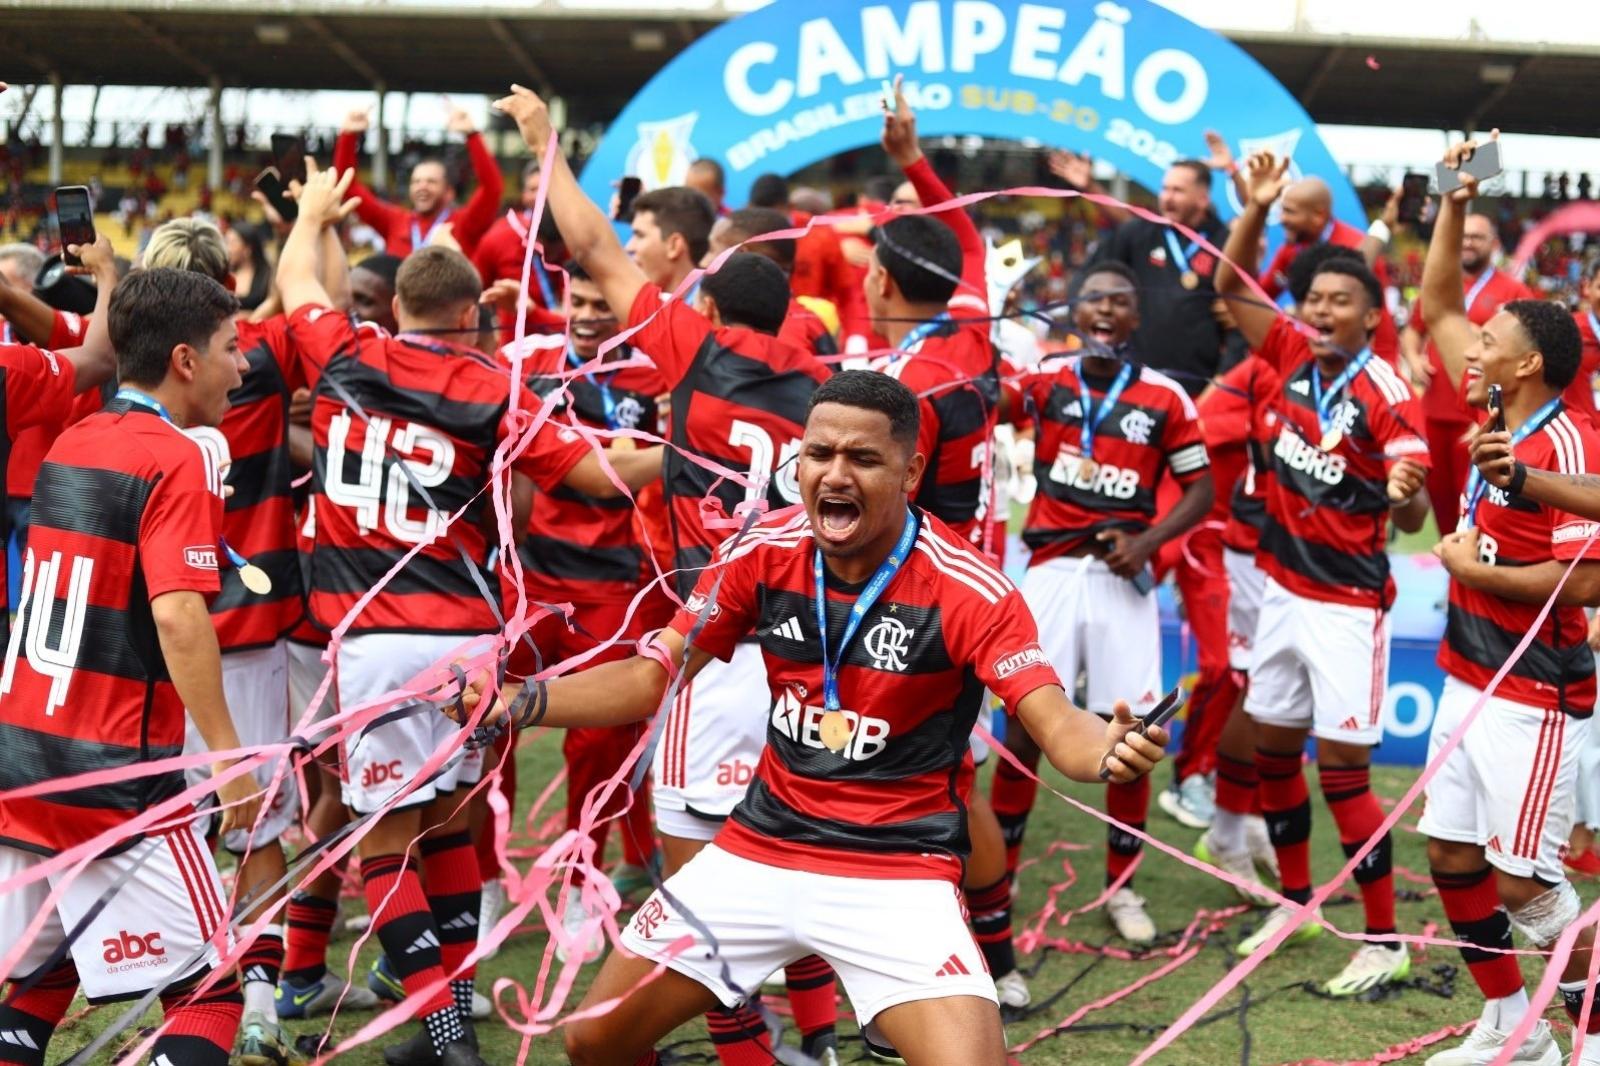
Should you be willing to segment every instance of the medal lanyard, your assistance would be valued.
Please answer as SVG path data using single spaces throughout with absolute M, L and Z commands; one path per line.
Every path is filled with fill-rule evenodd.
M 552 285 L 540 255 L 534 255 L 532 263 L 546 308 L 553 311 L 557 309 L 557 303 Z M 533 219 L 533 211 L 528 211 L 525 217 L 515 209 L 510 209 L 507 215 L 508 224 L 524 245 L 531 239 Z
M 1336 220 L 1331 217 L 1325 225 L 1319 237 L 1319 243 L 1328 243 L 1334 232 L 1336 224 Z
M 1171 227 L 1164 227 L 1163 232 L 1166 244 L 1170 252 L 1171 260 L 1181 273 L 1187 273 L 1190 269 L 1189 257 L 1197 251 L 1200 245 L 1198 240 L 1191 241 L 1186 247 L 1180 249 L 1177 239 Z
M 1093 405 L 1093 393 L 1086 378 L 1078 371 L 1086 402 L 1081 434 L 1081 446 L 1084 457 L 1092 460 L 1094 439 L 1099 426 L 1110 414 L 1133 375 L 1134 365 L 1126 360 L 1098 405 Z
M 421 232 L 417 219 L 414 215 L 411 222 L 411 237 L 413 250 L 417 250 L 429 244 L 438 226 L 446 222 L 452 213 L 452 209 L 446 208 L 430 224 L 426 237 Z
M 1561 408 L 1561 398 L 1557 396 L 1551 399 L 1511 433 L 1511 446 L 1514 452 L 1515 446 L 1549 422 Z M 1465 491 L 1467 502 L 1465 521 L 1468 528 L 1476 525 L 1476 512 L 1487 487 L 1475 465 L 1470 472 Z
M 908 333 L 899 346 L 899 352 L 891 362 L 895 363 L 920 351 L 920 347 L 927 338 L 952 321 L 949 311 L 944 311 L 933 318 L 918 324 Z
M 1353 360 L 1349 363 L 1328 388 L 1327 392 L 1323 393 L 1321 385 L 1321 368 L 1314 360 L 1311 365 L 1311 390 L 1320 430 L 1325 433 L 1329 430 L 1329 411 L 1336 399 L 1342 395 L 1347 385 L 1361 372 L 1372 357 L 1373 353 L 1370 347 L 1365 349 Z
M 118 389 L 112 400 L 124 400 L 141 407 L 155 414 L 163 421 L 181 433 L 166 407 L 158 400 L 140 391 L 124 387 Z M 219 544 L 236 570 L 244 570 L 250 563 L 226 541 L 219 531 Z
M 1596 343 L 1600 343 L 1600 316 L 1596 315 L 1595 311 L 1591 308 L 1586 310 L 1587 317 L 1592 336 Z
M 620 428 L 615 417 L 617 404 L 608 381 L 599 381 L 594 373 L 586 372 L 584 376 L 590 385 L 596 388 L 601 398 L 604 417 L 608 430 L 616 430 Z M 567 351 L 567 360 L 574 369 L 584 365 L 584 361 L 569 344 Z M 608 377 L 615 372 L 607 372 Z
M 917 537 L 919 523 L 915 512 L 908 507 L 903 530 L 892 552 L 877 569 L 850 609 L 841 639 L 837 657 L 830 657 L 828 646 L 828 619 L 823 556 L 820 548 L 814 549 L 814 571 L 817 617 L 821 639 L 823 666 L 823 692 L 825 708 L 830 711 L 840 711 L 838 673 L 849 644 L 865 616 L 906 561 Z
M 1492 278 L 1496 270 L 1492 266 L 1486 268 L 1466 293 L 1464 304 L 1466 313 L 1470 313 L 1479 296 Z

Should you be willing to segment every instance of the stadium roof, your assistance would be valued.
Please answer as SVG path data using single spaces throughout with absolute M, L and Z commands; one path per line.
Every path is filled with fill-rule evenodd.
M 15 82 L 45 81 L 54 71 L 69 84 L 205 86 L 215 77 L 228 87 L 295 89 L 371 89 L 380 82 L 392 91 L 497 93 L 515 79 L 566 98 L 574 121 L 606 121 L 676 52 L 728 17 L 760 5 L 761 0 L 678 0 L 669 7 L 646 0 L 528 0 L 514 4 L 479 0 L 256 0 L 249 14 L 223 0 L 0 0 L 0 71 Z M 1586 89 L 1600 80 L 1600 45 L 1355 36 L 1277 31 L 1225 31 L 1296 94 L 1319 123 L 1433 128 L 1475 128 L 1492 124 L 1509 131 L 1590 136 L 1595 129 Z

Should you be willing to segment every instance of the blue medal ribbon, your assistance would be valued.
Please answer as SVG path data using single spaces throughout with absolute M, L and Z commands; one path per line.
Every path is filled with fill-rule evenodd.
M 608 430 L 634 427 L 621 427 L 616 420 L 615 412 L 618 405 L 608 381 L 598 380 L 594 373 L 586 372 L 584 376 L 590 385 L 597 390 L 601 398 L 604 417 Z M 585 362 L 569 344 L 567 351 L 567 360 L 572 367 L 577 368 L 583 366 Z M 614 372 L 609 372 L 607 378 Z
M 159 401 L 145 393 L 123 386 L 114 394 L 113 401 L 123 400 L 146 409 L 181 433 L 166 407 Z M 234 549 L 219 532 L 219 544 L 236 570 L 240 570 L 249 565 L 248 560 Z
M 1081 449 L 1084 458 L 1092 460 L 1094 438 L 1099 427 L 1114 409 L 1121 394 L 1132 378 L 1134 370 L 1133 363 L 1125 361 L 1112 383 L 1098 405 L 1093 405 L 1093 393 L 1080 368 L 1079 377 L 1086 402 L 1081 433 Z
M 1600 343 L 1600 316 L 1597 316 L 1593 309 L 1587 309 L 1586 312 L 1589 326 L 1593 337 L 1597 343 Z
M 1511 445 L 1513 452 L 1517 445 L 1546 424 L 1560 411 L 1562 404 L 1560 395 L 1551 399 L 1511 433 Z M 1465 491 L 1468 500 L 1464 520 L 1464 528 L 1470 528 L 1476 525 L 1476 511 L 1488 487 L 1475 465 L 1470 472 Z
M 1335 400 L 1341 396 L 1350 382 L 1363 370 L 1373 353 L 1370 347 L 1363 350 L 1335 379 L 1324 394 L 1321 384 L 1321 369 L 1314 360 L 1311 365 L 1310 386 L 1320 429 L 1325 435 L 1329 429 L 1329 413 Z
M 901 354 L 896 356 L 896 361 L 916 353 L 927 338 L 951 322 L 953 318 L 947 310 L 919 324 L 909 331 L 898 347 Z
M 823 664 L 823 695 L 825 708 L 830 711 L 840 711 L 838 673 L 848 646 L 866 615 L 907 560 L 918 535 L 919 524 L 915 511 L 908 507 L 903 530 L 890 555 L 881 563 L 851 607 L 841 639 L 837 657 L 829 656 L 827 605 L 823 555 L 820 548 L 814 549 L 815 604 L 820 634 Z
M 438 226 L 446 222 L 452 213 L 453 209 L 447 208 L 438 214 L 430 225 L 426 237 L 422 234 L 417 220 L 414 215 L 411 222 L 411 239 L 413 251 L 421 249 L 429 243 Z
M 1177 239 L 1171 227 L 1164 227 L 1163 234 L 1173 263 L 1182 274 L 1190 271 L 1190 257 L 1200 248 L 1200 242 L 1196 240 L 1190 241 L 1187 247 L 1180 249 Z

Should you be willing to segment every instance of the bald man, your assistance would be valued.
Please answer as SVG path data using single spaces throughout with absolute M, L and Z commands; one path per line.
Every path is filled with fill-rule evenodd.
M 1323 242 L 1360 251 L 1365 232 L 1334 218 L 1332 211 L 1332 193 L 1326 182 L 1316 177 L 1307 177 L 1288 186 L 1279 201 L 1281 222 L 1287 238 L 1262 276 L 1261 283 L 1271 297 L 1277 299 L 1286 288 L 1289 266 L 1299 254 L 1315 244 Z M 1400 347 L 1398 331 L 1391 315 L 1385 306 L 1382 319 L 1372 338 L 1372 350 L 1398 369 L 1404 369 L 1400 362 Z M 1374 265 L 1374 271 L 1385 292 L 1390 288 L 1390 281 L 1385 262 L 1380 257 Z
M 1439 354 L 1427 336 L 1426 311 L 1418 299 L 1400 341 L 1414 381 L 1426 382 L 1423 398 L 1426 434 L 1434 464 L 1426 481 L 1438 528 L 1443 534 L 1455 530 L 1459 515 L 1460 499 L 1471 465 L 1461 441 L 1478 419 L 1445 374 Z M 1493 220 L 1484 214 L 1470 214 L 1464 221 L 1460 258 L 1468 319 L 1475 327 L 1484 325 L 1505 303 L 1519 299 L 1542 299 L 1540 295 L 1493 265 L 1501 249 Z M 1579 410 L 1591 410 L 1594 404 L 1591 397 Z
M 724 168 L 717 160 L 703 157 L 692 162 L 684 178 L 683 185 L 704 194 L 712 203 L 719 217 L 725 217 L 730 213 L 725 203 L 725 175 Z

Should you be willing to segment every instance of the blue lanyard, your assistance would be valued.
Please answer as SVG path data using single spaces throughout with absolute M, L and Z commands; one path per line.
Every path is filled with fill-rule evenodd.
M 1168 248 L 1171 254 L 1171 260 L 1180 272 L 1188 272 L 1190 268 L 1189 259 L 1198 249 L 1201 243 L 1197 240 L 1192 241 L 1184 248 L 1180 249 L 1172 228 L 1168 227 L 1163 230 L 1164 237 Z
M 1352 360 L 1329 387 L 1327 393 L 1323 393 L 1321 385 L 1321 369 L 1314 360 L 1311 365 L 1311 390 L 1320 429 L 1325 433 L 1329 427 L 1328 413 L 1334 402 L 1344 391 L 1346 387 L 1363 369 L 1374 353 L 1368 347 Z
M 155 414 L 163 421 L 181 433 L 166 407 L 159 401 L 145 393 L 122 386 L 115 394 L 112 401 L 123 400 L 144 408 Z M 219 543 L 235 569 L 242 569 L 249 565 L 248 561 L 227 543 L 226 539 L 219 533 Z
M 1319 237 L 1319 243 L 1328 243 L 1335 229 L 1336 220 L 1331 217 L 1325 225 Z
M 1561 407 L 1561 397 L 1552 398 L 1511 434 L 1512 449 L 1552 419 Z M 1476 524 L 1476 512 L 1487 487 L 1475 465 L 1470 472 L 1465 492 L 1468 500 L 1465 518 L 1466 526 L 1471 527 Z
M 601 398 L 604 417 L 609 430 L 621 429 L 615 417 L 617 403 L 608 381 L 597 380 L 595 373 L 587 372 L 584 376 L 591 386 L 595 387 Z M 583 366 L 584 362 L 570 345 L 567 350 L 567 358 L 570 365 L 575 368 Z
M 559 305 L 555 297 L 553 288 L 548 275 L 537 253 L 533 258 L 532 264 L 539 286 L 546 309 L 553 311 L 557 310 Z
M 828 646 L 828 619 L 823 556 L 820 548 L 814 549 L 814 569 L 816 609 L 821 641 L 823 665 L 823 695 L 826 709 L 832 711 L 840 710 L 838 672 L 849 644 L 867 613 L 879 598 L 908 558 L 918 534 L 918 520 L 915 512 L 908 507 L 905 523 L 900 537 L 891 553 L 878 568 L 852 606 L 842 636 L 837 657 L 830 657 Z
M 1487 267 L 1480 276 L 1466 293 L 1464 304 L 1465 311 L 1469 314 L 1480 294 L 1492 278 L 1495 272 L 1494 267 Z
M 446 222 L 452 213 L 452 209 L 447 208 L 438 215 L 430 225 L 426 239 L 422 233 L 414 215 L 411 224 L 411 238 L 413 251 L 421 249 L 429 243 L 438 226 Z
M 1586 312 L 1592 336 L 1597 343 L 1600 343 L 1600 316 L 1597 316 L 1593 309 L 1587 309 Z
M 1086 406 L 1081 435 L 1082 454 L 1086 458 L 1092 458 L 1094 438 L 1099 426 L 1110 414 L 1133 375 L 1134 365 L 1125 361 L 1100 403 L 1091 410 Z M 1093 393 L 1080 368 L 1078 372 L 1085 399 L 1093 403 Z
M 907 356 L 915 353 L 926 339 L 951 321 L 951 316 L 949 312 L 945 311 L 930 319 L 917 325 L 908 333 L 899 346 L 900 350 Z

